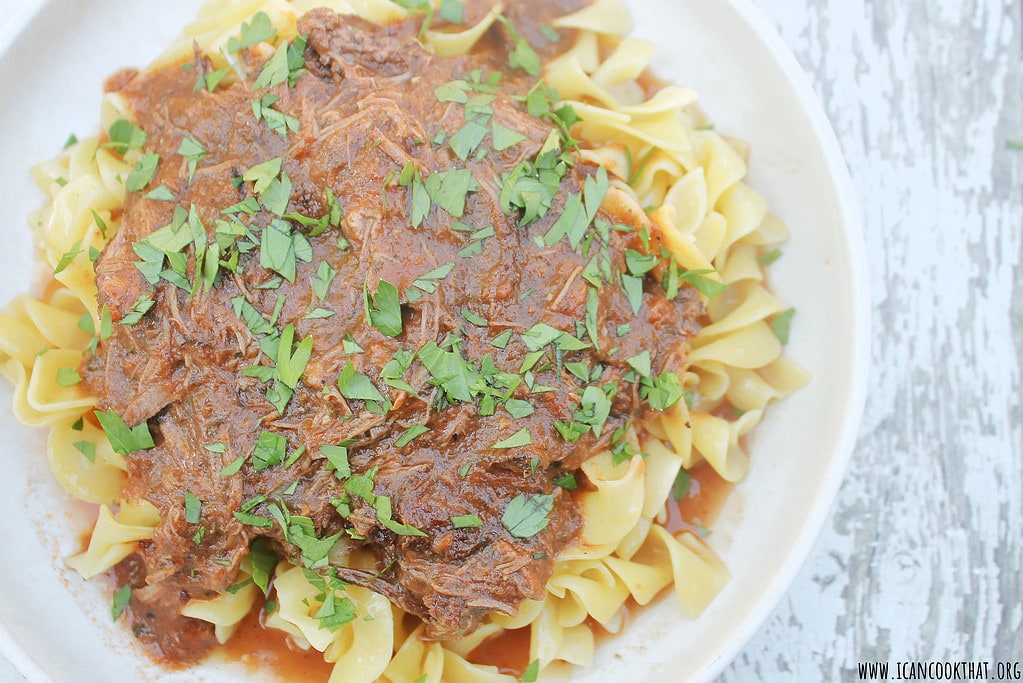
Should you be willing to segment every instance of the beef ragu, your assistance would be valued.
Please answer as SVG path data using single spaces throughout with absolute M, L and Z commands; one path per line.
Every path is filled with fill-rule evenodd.
M 531 75 L 507 65 L 518 36 L 526 36 L 545 58 L 561 49 L 539 27 L 583 2 L 508 3 L 504 9 L 517 33 L 497 23 L 468 57 L 438 58 L 419 46 L 415 21 L 380 27 L 318 9 L 302 17 L 288 59 L 248 51 L 250 76 L 226 86 L 195 88 L 214 75 L 207 60 L 112 79 L 158 163 L 144 186 L 128 193 L 121 228 L 96 261 L 99 303 L 114 324 L 80 368 L 84 383 L 110 421 L 152 436 L 129 455 L 125 500 L 150 500 L 162 514 L 155 535 L 115 569 L 120 581 L 134 586 L 128 609 L 134 634 L 160 659 L 182 663 L 202 658 L 215 642 L 212 625 L 178 614 L 188 600 L 214 597 L 231 587 L 256 538 L 279 557 L 376 591 L 423 620 L 436 640 L 467 635 L 491 611 L 514 614 L 523 600 L 541 598 L 556 556 L 576 538 L 582 521 L 571 491 L 587 485 L 577 468 L 599 449 L 632 449 L 624 428 L 682 396 L 675 374 L 703 313 L 696 291 L 685 284 L 669 297 L 655 275 L 668 268 L 654 236 L 611 200 L 605 173 L 573 156 L 564 112 L 541 115 L 548 96 Z M 371 569 L 338 566 L 338 547 L 367 547 L 376 559 Z M 284 66 L 269 83 L 256 80 L 274 58 Z M 467 14 L 484 12 L 482 3 L 467 3 Z

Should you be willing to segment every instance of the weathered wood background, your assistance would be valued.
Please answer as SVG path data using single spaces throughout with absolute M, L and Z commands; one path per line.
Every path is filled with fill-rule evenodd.
M 779 608 L 721 679 L 726 682 L 855 680 L 858 661 L 946 660 L 1022 661 L 1023 654 L 1023 351 L 1023 150 L 1014 149 L 1023 141 L 1023 0 L 755 0 L 794 51 L 825 106 L 847 157 L 861 204 L 873 274 L 874 367 L 871 392 L 857 450 L 834 513 L 806 567 Z M 0 680 L 22 680 L 5 662 L 0 661 Z
M 1023 1 L 1003 0 L 753 0 L 777 28 L 806 71 L 831 120 L 847 159 L 862 209 L 873 280 L 873 366 L 870 394 L 856 452 L 833 514 L 810 559 L 780 607 L 721 679 L 729 682 L 855 680 L 858 661 L 1023 661 L 1023 240 L 1023 98 Z

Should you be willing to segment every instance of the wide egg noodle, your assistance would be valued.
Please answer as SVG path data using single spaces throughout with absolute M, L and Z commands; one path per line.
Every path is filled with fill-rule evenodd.
M 133 553 L 139 541 L 150 539 L 160 520 L 159 511 L 145 500 L 139 503 L 122 502 L 116 516 L 110 506 L 102 505 L 86 551 L 68 559 L 66 564 L 86 579 L 91 578 L 106 571 Z
M 349 624 L 334 631 L 322 628 L 316 615 L 324 603 L 326 591 L 334 589 L 321 585 L 314 585 L 305 569 L 283 561 L 276 569 L 274 583 L 278 605 L 276 610 L 265 619 L 267 627 L 277 629 L 289 634 L 293 643 L 304 649 L 313 648 L 324 653 L 326 661 L 336 663 L 330 680 L 348 683 L 371 683 L 381 676 L 391 659 L 393 650 L 394 628 L 393 612 L 390 602 L 384 597 L 365 588 L 350 586 L 344 589 L 342 596 L 354 605 L 355 617 Z
M 122 485 L 126 482 L 126 465 L 123 456 L 115 452 L 101 429 L 87 422 L 77 426 L 76 422 L 64 421 L 52 425 L 47 445 L 48 458 L 51 471 L 63 488 L 80 500 L 98 504 L 118 504 Z
M 550 671 L 591 663 L 594 647 L 593 621 L 612 633 L 623 627 L 628 601 L 646 605 L 671 585 L 687 616 L 696 617 L 728 580 L 728 572 L 704 541 L 689 531 L 674 535 L 663 526 L 665 502 L 679 470 L 709 465 L 728 481 L 741 479 L 749 465 L 741 442 L 772 400 L 783 399 L 808 381 L 805 371 L 784 357 L 769 324 L 785 307 L 764 285 L 760 256 L 789 238 L 784 223 L 767 213 L 762 197 L 746 185 L 746 148 L 710 129 L 690 90 L 670 85 L 649 95 L 641 83 L 653 51 L 649 42 L 622 37 L 632 25 L 620 0 L 598 0 L 592 6 L 553 22 L 555 29 L 575 29 L 575 44 L 545 68 L 545 79 L 583 119 L 572 128 L 584 160 L 605 165 L 612 179 L 604 209 L 656 234 L 682 269 L 705 271 L 728 286 L 725 293 L 707 302 L 710 322 L 692 342 L 687 366 L 676 369 L 693 397 L 692 407 L 681 401 L 627 435 L 645 454 L 615 465 L 605 452 L 582 465 L 592 488 L 578 495 L 585 522 L 579 543 L 561 554 L 542 601 L 526 601 L 517 616 L 492 615 L 474 635 L 448 644 L 423 640 L 422 630 L 382 596 L 351 585 L 338 594 L 352 601 L 358 618 L 332 633 L 316 617 L 324 592 L 303 569 L 282 561 L 273 578 L 279 608 L 266 616 L 266 627 L 284 632 L 296 645 L 319 650 L 335 666 L 331 681 L 505 682 L 515 678 L 469 660 L 471 651 L 485 639 L 513 629 L 530 629 L 530 657 Z M 67 562 L 85 578 L 102 573 L 132 553 L 160 521 L 157 509 L 144 501 L 119 501 L 125 464 L 98 427 L 78 419 L 95 405 L 74 387 L 57 384 L 57 370 L 76 367 L 91 337 L 80 325 L 84 313 L 99 327 L 91 252 L 99 251 L 116 231 L 125 197 L 124 180 L 142 154 L 134 149 L 119 157 L 94 137 L 74 144 L 32 172 L 48 201 L 32 218 L 46 264 L 52 269 L 77 250 L 43 298 L 19 297 L 0 314 L 0 368 L 15 386 L 14 413 L 27 424 L 51 426 L 48 455 L 58 482 L 80 499 L 101 504 L 88 549 Z M 389 0 L 209 0 L 180 40 L 166 51 L 156 65 L 191 61 L 196 43 L 218 68 L 228 64 L 228 44 L 259 11 L 269 15 L 279 41 L 294 38 L 297 16 L 318 5 L 380 23 L 411 15 Z M 260 597 L 258 588 L 250 583 L 214 599 L 189 601 L 182 613 L 214 623 L 218 637 L 225 641 Z M 497 19 L 496 10 L 465 31 L 425 31 L 424 46 L 443 56 L 468 51 Z M 123 102 L 108 94 L 100 111 L 104 129 L 130 115 Z M 714 411 L 725 403 L 743 414 L 730 421 Z M 266 57 L 275 47 L 265 42 L 248 49 Z M 94 443 L 93 459 L 88 459 L 75 444 Z M 237 66 L 224 82 L 247 75 Z
M 260 594 L 260 588 L 252 581 L 252 564 L 250 558 L 245 558 L 241 563 L 235 587 L 214 598 L 206 600 L 191 600 L 179 611 L 184 616 L 203 620 L 214 624 L 215 637 L 222 644 L 228 642 L 237 629 L 240 623 L 252 609 Z
M 432 30 L 426 31 L 424 37 L 424 42 L 428 49 L 441 57 L 465 54 L 470 51 L 490 28 L 501 14 L 502 6 L 498 3 L 475 25 L 465 30 L 456 32 L 448 32 Z
M 425 626 L 421 624 L 410 630 L 396 623 L 395 636 L 396 652 L 380 678 L 380 683 L 399 683 L 422 680 L 426 683 L 512 683 L 518 680 L 512 676 L 500 673 L 496 667 L 472 663 L 466 659 L 470 652 L 487 638 L 500 634 L 504 629 L 496 624 L 484 624 L 475 634 L 451 644 L 429 641 L 424 638 Z

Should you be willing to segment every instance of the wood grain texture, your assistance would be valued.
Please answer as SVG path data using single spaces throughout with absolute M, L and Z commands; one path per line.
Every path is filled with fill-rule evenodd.
M 1023 287 L 1023 151 L 1013 148 L 1023 140 L 1023 1 L 1011 0 L 753 0 L 777 28 L 806 71 L 831 120 L 847 158 L 861 205 L 874 286 L 871 390 L 856 452 L 833 514 L 805 568 L 780 606 L 722 678 L 724 682 L 855 680 L 859 661 L 1023 661 Z

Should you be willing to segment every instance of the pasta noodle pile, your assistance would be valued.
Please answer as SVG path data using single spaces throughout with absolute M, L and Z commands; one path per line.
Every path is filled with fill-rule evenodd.
M 556 30 L 574 30 L 574 46 L 546 65 L 542 77 L 582 119 L 572 127 L 583 159 L 605 166 L 612 183 L 604 206 L 658 233 L 681 269 L 710 273 L 728 287 L 707 302 L 709 323 L 691 343 L 683 384 L 688 398 L 636 430 L 634 439 L 642 453 L 616 466 L 609 451 L 589 459 L 582 468 L 593 489 L 577 493 L 585 521 L 579 542 L 560 556 L 542 601 L 524 603 L 518 616 L 493 615 L 472 636 L 444 643 L 419 638 L 423 629 L 382 596 L 360 587 L 345 586 L 283 561 L 272 579 L 278 608 L 266 617 L 264 626 L 284 632 L 298 647 L 315 649 L 336 666 L 330 681 L 440 682 L 516 681 L 514 677 L 470 661 L 470 653 L 483 641 L 513 629 L 530 629 L 529 659 L 541 673 L 590 664 L 594 653 L 594 623 L 613 634 L 622 628 L 625 604 L 646 605 L 671 586 L 685 615 L 696 618 L 728 581 L 728 571 L 696 532 L 669 533 L 665 506 L 679 472 L 707 464 L 729 483 L 742 479 L 750 464 L 741 439 L 759 422 L 768 403 L 786 397 L 808 380 L 803 370 L 782 356 L 782 344 L 770 323 L 787 314 L 787 306 L 766 288 L 762 261 L 789 236 L 781 222 L 767 212 L 764 199 L 746 184 L 745 148 L 715 132 L 695 105 L 696 93 L 678 86 L 652 87 L 648 69 L 654 45 L 630 36 L 628 15 L 620 0 L 598 0 L 592 6 L 552 22 Z M 48 457 L 55 478 L 75 497 L 100 506 L 88 549 L 67 562 L 85 578 L 101 574 L 132 553 L 139 541 L 150 537 L 159 519 L 156 507 L 119 501 L 127 466 L 89 415 L 96 403 L 75 384 L 76 368 L 102 322 L 97 313 L 93 258 L 118 228 L 127 177 L 141 152 L 116 155 L 93 137 L 70 144 L 57 158 L 34 169 L 35 181 L 46 194 L 46 204 L 31 218 L 43 259 L 55 273 L 43 296 L 20 295 L 0 315 L 0 367 L 14 385 L 14 413 L 24 424 L 49 428 Z M 189 60 L 195 43 L 216 61 L 241 24 L 263 11 L 284 40 L 295 35 L 296 18 L 316 5 L 381 23 L 405 17 L 409 11 L 387 0 L 211 0 L 159 64 Z M 253 583 L 208 601 L 189 601 L 181 613 L 216 624 L 217 638 L 224 643 L 263 595 Z M 476 25 L 458 33 L 424 32 L 424 46 L 442 56 L 467 52 L 498 18 L 499 6 Z M 335 632 L 321 627 L 318 613 L 339 594 L 351 599 L 358 617 Z M 102 112 L 104 130 L 127 114 L 114 96 L 106 97 Z M 330 561 L 371 568 L 370 558 L 338 548 Z M 252 574 L 252 563 L 244 564 L 240 584 Z

